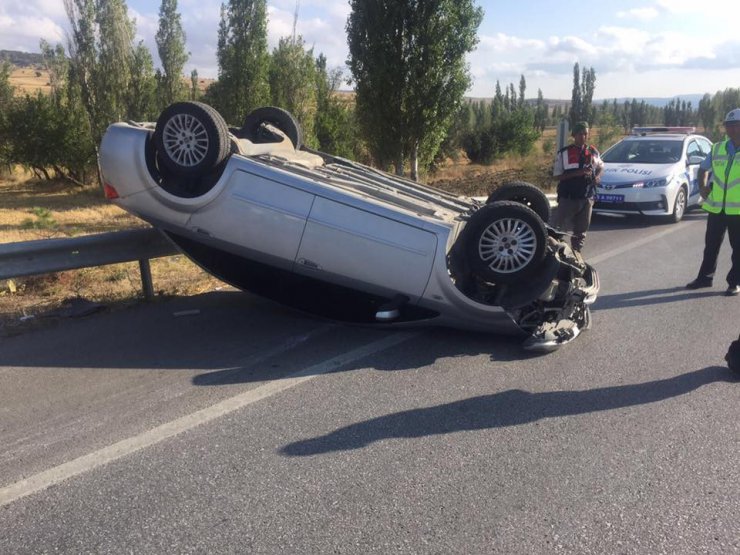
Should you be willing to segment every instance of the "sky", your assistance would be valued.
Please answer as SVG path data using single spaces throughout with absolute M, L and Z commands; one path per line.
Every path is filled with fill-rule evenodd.
M 602 0 L 597 2 L 526 0 L 519 1 L 475 0 L 484 11 L 484 18 L 478 30 L 479 45 L 468 57 L 472 81 L 467 96 L 488 97 L 493 96 L 497 80 L 503 87 L 513 82 L 518 92 L 520 76 L 524 75 L 527 84 L 526 97 L 535 98 L 540 88 L 545 98 L 570 99 L 573 82 L 573 64 L 595 69 L 596 75 L 595 99 L 658 97 L 710 93 L 740 86 L 740 31 L 737 0 L 716 0 L 705 5 L 695 0 Z M 0 5 L 0 49 L 39 52 L 39 39 L 66 45 L 69 26 L 63 0 L 1 0 Z M 315 52 L 326 55 L 330 67 L 344 67 L 348 55 L 345 27 L 350 8 L 348 0 L 299 0 L 296 31 Z M 190 55 L 185 74 L 196 68 L 201 77 L 216 78 L 218 70 L 215 53 L 221 0 L 178 0 Z M 127 0 L 129 15 L 136 20 L 137 39 L 145 41 L 158 65 L 155 38 L 160 0 Z M 268 0 L 268 44 L 273 49 L 281 36 L 291 36 L 297 0 Z

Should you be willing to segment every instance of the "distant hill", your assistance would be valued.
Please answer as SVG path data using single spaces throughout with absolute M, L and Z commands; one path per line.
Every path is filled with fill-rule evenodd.
M 42 65 L 43 61 L 42 55 L 39 53 L 30 53 L 11 50 L 0 50 L 0 60 L 7 60 L 12 64 L 19 67 L 24 67 Z
M 681 101 L 691 102 L 693 108 L 696 108 L 704 95 L 702 94 L 686 94 L 684 95 L 677 95 L 674 97 L 634 97 L 639 102 L 644 100 L 649 105 L 660 107 L 664 107 L 671 101 L 677 98 Z M 558 106 L 564 107 L 570 104 L 570 99 L 557 99 L 545 98 L 543 102 L 551 108 Z M 480 97 L 466 97 L 468 101 L 490 103 L 493 99 L 489 97 L 484 98 Z M 605 99 L 610 103 L 614 102 L 614 98 L 593 99 L 593 106 L 600 106 Z M 632 101 L 633 97 L 619 97 L 615 99 L 620 105 L 627 101 Z M 536 99 L 528 98 L 525 102 L 530 105 L 536 105 Z
M 644 100 L 646 104 L 660 107 L 664 107 L 671 101 L 675 99 L 682 101 L 691 102 L 693 108 L 696 108 L 704 95 L 702 94 L 688 94 L 684 95 L 677 95 L 673 97 L 639 97 L 635 99 L 639 102 Z M 633 98 L 624 97 L 622 98 L 617 98 L 617 101 L 620 105 L 626 101 L 631 101 Z M 602 104 L 604 99 L 593 100 L 594 105 Z M 613 99 L 605 99 L 610 102 L 613 102 Z

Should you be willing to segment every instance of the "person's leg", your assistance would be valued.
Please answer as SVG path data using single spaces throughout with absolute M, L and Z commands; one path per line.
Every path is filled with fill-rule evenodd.
M 705 246 L 702 263 L 699 271 L 698 278 L 712 281 L 716 270 L 718 255 L 724 238 L 726 227 L 725 215 L 708 213 L 707 226 L 705 236 Z
M 725 217 L 729 237 L 732 251 L 731 258 L 731 268 L 727 276 L 727 281 L 729 286 L 740 286 L 740 215 L 730 215 Z
M 587 232 L 589 228 L 591 220 L 593 204 L 593 199 L 579 199 L 577 212 L 574 214 L 573 221 L 573 235 L 571 239 L 571 243 L 574 250 L 581 251 L 585 242 Z
M 555 224 L 556 228 L 564 232 L 568 232 L 572 229 L 573 207 L 573 199 L 563 198 L 559 198 L 556 213 Z

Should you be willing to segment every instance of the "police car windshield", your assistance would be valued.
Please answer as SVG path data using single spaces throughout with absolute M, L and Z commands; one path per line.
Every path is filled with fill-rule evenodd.
M 605 152 L 601 159 L 606 163 L 662 164 L 674 163 L 680 160 L 682 153 L 683 140 L 631 140 L 627 139 L 618 143 Z

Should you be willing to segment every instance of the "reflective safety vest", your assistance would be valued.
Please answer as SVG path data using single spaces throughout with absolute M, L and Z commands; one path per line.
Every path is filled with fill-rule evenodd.
M 734 158 L 739 158 L 736 148 L 735 155 L 731 157 L 728 153 L 729 140 L 716 143 L 712 149 L 712 187 L 709 196 L 701 207 L 708 212 L 718 214 L 723 212 L 729 215 L 740 215 L 740 159 L 735 162 Z

